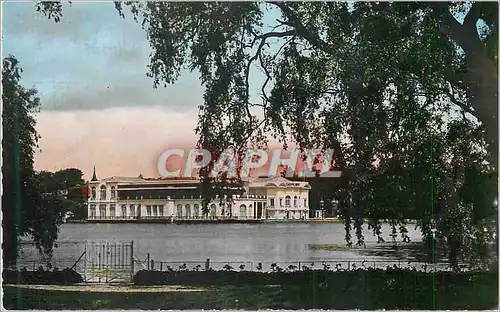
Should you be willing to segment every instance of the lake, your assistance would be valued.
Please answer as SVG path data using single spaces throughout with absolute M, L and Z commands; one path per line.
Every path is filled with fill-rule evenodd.
M 144 261 L 148 256 L 156 262 L 182 263 L 186 262 L 204 264 L 205 259 L 209 258 L 213 264 L 233 263 L 231 264 L 247 263 L 251 266 L 256 263 L 273 263 L 339 261 L 353 261 L 412 260 L 409 254 L 392 251 L 381 253 L 376 251 L 383 247 L 393 246 L 389 225 L 383 225 L 383 237 L 387 243 L 377 245 L 377 237 L 364 225 L 364 232 L 367 248 L 359 248 L 345 249 L 344 225 L 340 223 L 308 222 L 285 222 L 281 223 L 245 224 L 200 224 L 192 225 L 158 224 L 61 224 L 59 236 L 52 261 L 57 268 L 71 266 L 85 250 L 85 244 L 104 242 L 114 243 L 134 241 L 134 257 Z M 26 242 L 23 246 L 23 252 L 18 265 L 30 267 L 35 261 L 37 266 L 43 262 L 33 245 Z M 413 242 L 421 241 L 421 232 L 412 225 L 408 225 L 409 236 Z M 340 250 L 318 250 L 310 247 L 314 244 L 337 244 Z M 403 247 L 409 244 L 403 244 L 398 236 L 398 245 Z

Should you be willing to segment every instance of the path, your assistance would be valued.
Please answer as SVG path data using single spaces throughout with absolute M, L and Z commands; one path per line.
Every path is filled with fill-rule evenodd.
M 65 286 L 67 285 L 42 285 L 8 284 L 4 284 L 4 286 L 28 289 L 48 290 L 59 291 L 72 291 L 95 292 L 104 292 L 127 293 L 144 293 L 167 292 L 196 292 L 209 291 L 208 289 L 182 286 L 171 285 L 149 286 L 120 285 L 106 284 L 81 284 Z

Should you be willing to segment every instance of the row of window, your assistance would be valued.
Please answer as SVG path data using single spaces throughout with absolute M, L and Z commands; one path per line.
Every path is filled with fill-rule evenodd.
M 100 200 L 106 200 L 106 186 L 102 185 L 100 188 Z M 115 186 L 112 186 L 111 189 L 110 195 L 110 199 L 116 199 L 116 190 Z M 285 200 L 285 206 L 291 206 L 291 197 L 286 195 Z M 91 199 L 96 199 L 96 187 L 92 187 L 91 192 Z M 297 196 L 294 196 L 293 201 L 293 206 L 296 207 L 298 206 L 298 200 Z M 274 199 L 275 198 L 271 198 L 270 201 L 270 206 L 275 206 Z M 308 206 L 307 205 L 307 199 L 303 199 L 304 207 Z M 280 206 L 283 206 L 283 198 L 279 198 L 280 204 Z
M 106 200 L 107 193 L 106 186 L 102 185 L 100 188 L 100 200 Z M 116 199 L 116 187 L 112 185 L 110 195 L 110 199 Z M 95 200 L 96 198 L 96 187 L 92 187 L 91 190 L 91 199 Z
M 179 204 L 177 206 L 177 217 L 181 218 L 184 217 L 188 218 L 201 216 L 199 204 L 193 204 L 193 211 L 190 204 L 186 204 L 183 209 L 183 205 Z M 165 216 L 164 205 L 146 205 L 146 213 L 148 217 L 160 217 Z M 121 207 L 121 217 L 136 216 L 136 208 L 139 212 L 141 208 L 140 204 L 136 205 L 132 204 L 128 205 L 123 204 Z M 243 217 L 254 215 L 252 205 L 247 206 L 243 204 L 240 206 L 239 215 Z M 103 218 L 108 217 L 107 204 L 99 204 L 99 216 Z M 109 217 L 116 217 L 116 204 L 109 204 Z M 217 208 L 216 204 L 210 204 L 210 215 L 214 217 L 217 216 Z M 96 207 L 95 203 L 90 205 L 89 217 L 96 217 Z M 223 215 L 229 213 L 223 209 L 219 212 Z
M 187 203 L 184 207 L 184 211 L 181 204 L 177 204 L 177 217 L 181 218 L 184 217 L 188 218 L 193 217 L 200 217 L 200 205 L 196 204 L 193 205 L 193 211 L 191 211 L 191 205 Z M 240 216 L 244 217 L 248 216 L 253 215 L 252 205 L 249 205 L 248 210 L 246 205 L 242 204 L 240 207 Z M 217 216 L 217 204 L 211 204 L 209 210 L 209 214 L 213 217 Z M 225 215 L 229 213 L 229 212 L 223 209 L 220 211 L 220 215 Z
M 290 196 L 286 196 L 285 199 L 285 206 L 291 206 L 291 198 Z M 296 207 L 298 206 L 298 197 L 296 196 L 294 196 L 293 201 L 293 206 Z M 270 198 L 270 206 L 275 206 L 274 199 L 275 198 Z M 281 208 L 283 205 L 283 198 L 279 198 L 280 206 Z M 304 207 L 308 206 L 307 205 L 307 199 L 303 199 Z
M 125 205 L 121 205 L 121 216 L 124 217 L 131 216 L 135 216 L 136 206 L 133 204 L 129 205 L 128 209 L 127 210 L 127 205 L 123 204 Z M 107 213 L 106 204 L 99 204 L 99 213 L 100 217 L 106 217 Z M 111 217 L 115 217 L 116 215 L 116 205 L 114 204 L 110 204 L 109 212 L 109 216 Z M 95 217 L 96 215 L 96 207 L 95 203 L 90 205 L 89 217 Z M 140 210 L 140 204 L 137 205 L 137 210 Z M 163 206 L 161 210 L 162 212 L 163 210 Z

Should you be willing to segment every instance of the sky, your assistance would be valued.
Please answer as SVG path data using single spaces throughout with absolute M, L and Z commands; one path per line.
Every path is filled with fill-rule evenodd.
M 73 2 L 71 6 L 65 4 L 62 19 L 58 24 L 36 11 L 34 2 L 3 2 L 2 31 L 2 58 L 10 54 L 17 58 L 23 70 L 21 82 L 24 87 L 34 87 L 38 90 L 41 101 L 41 110 L 37 115 L 37 130 L 41 136 L 39 143 L 40 148 L 35 157 L 35 169 L 53 171 L 73 167 L 81 169 L 88 180 L 95 165 L 98 178 L 113 176 L 158 176 L 157 161 L 166 148 L 193 148 L 197 140 L 194 130 L 197 121 L 198 107 L 202 102 L 203 89 L 197 73 L 185 72 L 175 84 L 154 89 L 152 79 L 146 76 L 150 50 L 145 31 L 129 15 L 124 19 L 120 18 L 112 2 Z

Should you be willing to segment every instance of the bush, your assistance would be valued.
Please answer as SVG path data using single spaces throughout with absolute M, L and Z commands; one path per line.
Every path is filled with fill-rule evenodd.
M 40 268 L 36 271 L 29 271 L 25 269 L 19 270 L 4 270 L 2 275 L 3 277 L 3 282 L 6 284 L 29 284 L 52 285 L 67 285 L 79 283 L 83 282 L 82 276 L 74 270 L 67 268 L 61 271 L 56 268 L 51 271 Z

